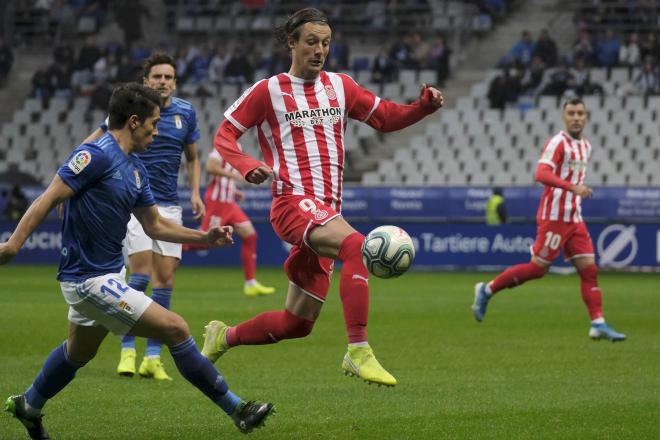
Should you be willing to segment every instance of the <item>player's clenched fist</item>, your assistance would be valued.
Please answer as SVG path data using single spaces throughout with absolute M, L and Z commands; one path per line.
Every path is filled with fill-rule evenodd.
M 270 167 L 266 165 L 263 165 L 249 172 L 246 176 L 246 180 L 250 183 L 254 184 L 258 184 L 262 183 L 274 174 Z
M 441 91 L 433 87 L 423 84 L 421 88 L 420 97 L 420 102 L 423 107 L 431 107 L 435 109 L 440 108 L 444 105 L 444 98 Z
M 233 232 L 233 228 L 230 226 L 225 226 L 217 227 L 218 226 L 209 228 L 207 239 L 210 246 L 215 247 L 225 247 L 229 246 L 233 244 L 233 240 L 232 236 Z
M 577 184 L 572 187 L 572 192 L 577 195 L 583 198 L 584 199 L 588 198 L 592 195 L 592 191 L 593 192 L 591 188 L 585 185 Z

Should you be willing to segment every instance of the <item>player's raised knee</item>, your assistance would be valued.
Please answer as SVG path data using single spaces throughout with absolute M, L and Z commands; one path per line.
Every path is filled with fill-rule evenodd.
M 315 322 L 314 321 L 299 317 L 287 311 L 283 318 L 284 322 L 283 334 L 277 339 L 289 339 L 305 337 L 311 333 Z
M 182 317 L 175 313 L 169 312 L 167 317 L 164 319 L 164 323 L 162 327 L 162 333 L 161 340 L 168 345 L 177 344 L 187 339 L 190 334 L 190 330 L 188 324 Z

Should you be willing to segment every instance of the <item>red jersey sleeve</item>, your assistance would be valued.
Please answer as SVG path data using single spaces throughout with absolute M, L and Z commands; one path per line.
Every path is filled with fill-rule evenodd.
M 391 132 L 410 126 L 437 110 L 431 103 L 431 93 L 428 89 L 424 91 L 420 100 L 408 105 L 401 104 L 381 99 L 368 90 L 361 87 L 347 75 L 341 75 L 344 85 L 347 113 L 349 117 L 359 120 L 382 132 Z
M 350 118 L 365 122 L 369 119 L 380 103 L 380 98 L 370 91 L 358 85 L 350 76 L 343 74 L 339 74 L 342 80 L 344 90 L 346 110 L 347 114 Z
M 253 126 L 258 125 L 265 119 L 266 115 L 267 104 L 270 100 L 268 88 L 268 79 L 263 79 L 256 83 L 242 94 L 224 113 L 225 118 L 241 132 L 243 133 Z

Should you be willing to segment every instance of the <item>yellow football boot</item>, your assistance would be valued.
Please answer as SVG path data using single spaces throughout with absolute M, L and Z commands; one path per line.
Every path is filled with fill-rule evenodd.
M 205 328 L 205 331 L 203 335 L 204 341 L 203 347 L 200 353 L 207 358 L 213 363 L 230 348 L 225 341 L 225 334 L 230 327 L 223 322 L 215 320 L 210 322 Z
M 139 370 L 138 370 L 141 377 L 146 378 L 151 378 L 162 381 L 169 380 L 169 381 L 173 380 L 165 371 L 162 363 L 159 356 L 153 356 L 151 357 L 145 357 L 140 365 Z
M 342 368 L 347 376 L 356 376 L 362 379 L 369 384 L 373 383 L 386 386 L 393 386 L 397 384 L 396 379 L 384 369 L 375 357 L 372 349 L 368 346 L 349 346 L 348 350 L 344 357 L 342 364 Z
M 258 282 L 253 283 L 255 284 L 249 286 L 247 285 L 244 286 L 244 294 L 249 297 L 261 296 L 266 295 L 271 295 L 275 293 L 275 287 L 270 287 L 264 286 Z
M 136 359 L 136 350 L 133 348 L 123 348 L 121 351 L 120 359 L 119 363 L 117 367 L 117 372 L 120 376 L 127 377 L 132 377 L 135 375 L 136 371 L 135 363 Z

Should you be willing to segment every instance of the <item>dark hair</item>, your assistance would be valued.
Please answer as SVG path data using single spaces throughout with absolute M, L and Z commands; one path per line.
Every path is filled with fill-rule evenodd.
M 123 128 L 128 120 L 132 115 L 136 115 L 141 122 L 152 115 L 155 107 L 162 107 L 162 100 L 157 91 L 142 85 L 135 83 L 129 83 L 115 87 L 109 102 L 109 116 L 108 129 L 119 129 Z
M 296 40 L 300 37 L 300 28 L 306 23 L 320 23 L 329 25 L 327 16 L 321 11 L 315 8 L 303 8 L 292 14 L 284 25 L 277 27 L 275 31 L 277 40 L 288 48 L 288 38 L 292 37 Z
M 149 74 L 151 70 L 155 65 L 168 64 L 172 66 L 174 70 L 174 74 L 176 79 L 177 66 L 174 58 L 170 55 L 164 52 L 153 52 L 144 62 L 142 66 L 143 73 L 142 74 L 143 78 L 148 78 Z
M 562 107 L 562 110 L 567 109 L 565 108 L 569 105 L 577 105 L 581 104 L 586 107 L 585 103 L 584 102 L 581 98 L 577 97 L 572 97 L 567 99 L 564 103 Z

